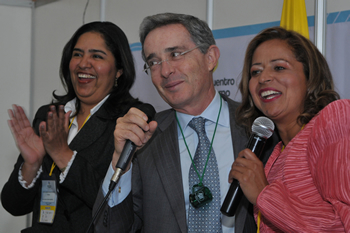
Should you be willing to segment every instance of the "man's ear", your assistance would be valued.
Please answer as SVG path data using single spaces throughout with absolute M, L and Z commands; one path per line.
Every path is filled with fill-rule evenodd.
M 207 53 L 208 69 L 209 71 L 213 71 L 216 67 L 217 66 L 220 55 L 220 51 L 218 47 L 216 45 L 212 45 L 208 48 Z

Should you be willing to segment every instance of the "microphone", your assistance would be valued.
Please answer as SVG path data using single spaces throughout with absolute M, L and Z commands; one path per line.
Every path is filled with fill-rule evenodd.
M 137 146 L 132 142 L 130 140 L 126 140 L 126 142 L 122 151 L 119 159 L 116 166 L 116 170 L 114 174 L 111 179 L 108 192 L 105 196 L 102 202 L 97 209 L 86 231 L 86 233 L 89 233 L 92 226 L 103 207 L 107 202 L 108 198 L 118 182 L 121 176 L 123 171 L 125 170 L 131 159 L 135 151 Z M 154 117 L 156 112 L 152 105 L 148 104 L 143 104 L 137 108 L 147 115 L 148 119 L 148 124 Z
M 271 137 L 274 131 L 274 124 L 269 118 L 265 117 L 257 117 L 253 123 L 252 128 L 252 134 L 247 144 L 246 148 L 251 149 L 257 156 L 259 158 L 261 154 L 266 143 L 267 139 Z M 234 179 L 231 184 L 227 194 L 220 210 L 224 215 L 231 217 L 235 215 L 235 213 L 243 195 L 243 191 L 240 187 L 238 180 Z
M 122 151 L 119 159 L 116 165 L 116 169 L 114 174 L 111 179 L 110 185 L 109 186 L 109 190 L 113 190 L 116 185 L 118 182 L 123 172 L 127 167 L 137 147 L 132 141 L 128 140 L 126 140 L 126 142 Z M 148 119 L 148 124 L 154 117 L 156 112 L 153 106 L 149 104 L 142 104 L 138 109 L 145 113 L 147 115 Z

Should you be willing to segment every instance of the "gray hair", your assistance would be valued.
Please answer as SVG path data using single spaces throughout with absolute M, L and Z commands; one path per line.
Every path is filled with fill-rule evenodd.
M 145 39 L 149 32 L 159 27 L 171 24 L 181 24 L 187 29 L 191 36 L 191 40 L 197 45 L 195 46 L 200 46 L 199 48 L 202 53 L 205 54 L 210 46 L 216 44 L 214 37 L 211 30 L 206 22 L 195 17 L 190 15 L 170 13 L 161 13 L 163 14 L 158 14 L 146 17 L 141 23 L 139 31 L 140 41 L 142 45 L 142 57 L 145 61 L 144 47 L 144 43 Z

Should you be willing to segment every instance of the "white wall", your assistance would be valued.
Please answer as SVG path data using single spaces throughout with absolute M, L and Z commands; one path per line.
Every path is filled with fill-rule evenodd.
M 82 25 L 82 19 L 85 5 L 88 0 L 58 0 L 58 1 L 36 8 L 33 13 L 33 28 L 32 23 L 31 8 L 0 6 L 0 49 L 1 59 L 0 66 L 1 70 L 0 87 L 0 120 L 1 134 L 0 147 L 2 152 L 0 167 L 0 189 L 4 185 L 12 169 L 19 152 L 16 148 L 6 122 L 8 118 L 6 110 L 11 107 L 12 103 L 23 105 L 28 112 L 34 113 L 42 105 L 51 102 L 52 90 L 58 90 L 59 94 L 63 92 L 58 74 L 62 49 L 65 44 L 77 28 Z M 204 20 L 206 19 L 206 0 L 148 0 L 144 1 L 134 0 L 107 0 L 106 7 L 106 20 L 115 23 L 123 29 L 129 39 L 130 44 L 139 42 L 138 33 L 139 24 L 145 16 L 158 13 L 169 12 L 192 14 Z M 276 21 L 280 20 L 283 2 L 282 0 L 266 0 L 262 1 L 250 0 L 214 0 L 214 14 L 213 29 L 227 28 Z M 25 217 L 12 217 L 0 206 L 0 233 L 6 233 L 19 232 L 25 225 Z M 100 20 L 100 1 L 90 1 L 85 18 L 85 22 Z M 350 0 L 338 0 L 336 1 L 328 1 L 327 12 L 350 10 Z M 306 0 L 307 15 L 314 15 L 314 0 Z M 31 52 L 31 31 L 33 31 L 33 46 Z M 32 66 L 32 80 L 30 80 L 31 73 Z
M 82 16 L 85 8 L 86 0 L 61 0 L 36 8 L 34 14 L 34 29 L 34 45 L 33 52 L 34 60 L 33 91 L 33 105 L 34 113 L 41 105 L 48 104 L 52 98 L 52 91 L 57 90 L 59 94 L 64 92 L 59 76 L 59 69 L 62 50 L 64 46 L 73 34 L 83 23 Z M 99 14 L 100 10 L 99 5 L 99 1 L 90 1 L 86 14 L 85 23 L 91 21 L 99 20 Z
M 29 109 L 30 89 L 30 79 L 31 41 L 31 10 L 28 8 L 5 6 L 0 6 L 0 60 L 0 130 L 0 146 L 1 150 L 0 175 L 0 187 L 2 188 L 4 184 L 7 180 L 15 162 L 18 156 L 18 151 L 12 138 L 11 133 L 7 124 L 8 115 L 6 110 L 11 107 L 11 103 L 16 103 L 24 106 L 27 110 Z M 26 222 L 24 217 L 14 217 L 7 213 L 1 205 L 0 210 L 0 233 L 10 232 L 18 232 L 25 227 Z

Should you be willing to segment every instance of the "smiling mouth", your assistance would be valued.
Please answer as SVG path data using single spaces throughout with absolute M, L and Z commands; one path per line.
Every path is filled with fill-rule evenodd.
M 267 90 L 269 91 L 265 91 L 261 92 L 260 96 L 264 99 L 267 99 L 268 100 L 273 98 L 279 95 L 281 95 L 281 92 L 274 91 L 272 90 Z
M 97 77 L 89 74 L 80 74 L 82 73 L 78 74 L 78 78 L 81 79 L 94 79 Z
M 165 88 L 169 89 L 173 88 L 182 83 L 182 81 L 174 81 L 176 82 L 172 82 L 165 85 Z

